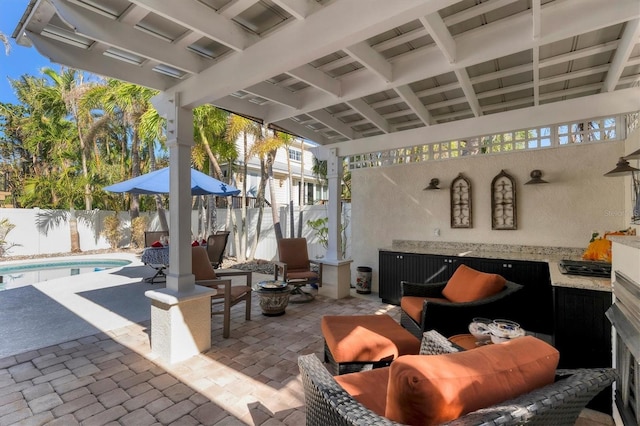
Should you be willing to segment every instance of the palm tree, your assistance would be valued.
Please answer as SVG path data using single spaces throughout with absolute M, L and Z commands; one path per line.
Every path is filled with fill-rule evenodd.
M 220 180 L 224 180 L 218 156 L 231 162 L 237 157 L 237 150 L 234 141 L 230 141 L 226 136 L 229 119 L 229 113 L 210 105 L 203 105 L 194 109 L 194 137 L 195 145 L 192 151 L 192 161 L 201 170 L 208 170 L 209 175 Z M 204 227 L 206 234 L 214 232 L 217 226 L 215 196 L 207 196 L 208 213 Z
M 260 124 L 240 116 L 232 114 L 229 119 L 227 131 L 227 137 L 228 141 L 235 143 L 239 136 L 243 136 L 243 173 L 241 199 L 241 225 L 239 230 L 235 221 L 235 217 L 232 213 L 230 202 L 228 205 L 228 215 L 233 221 L 235 245 L 237 254 L 238 261 L 244 261 L 246 258 L 246 250 L 248 237 L 247 226 L 246 198 L 247 190 L 247 165 L 249 160 L 253 154 L 248 147 L 248 136 L 253 136 L 255 140 L 261 140 L 263 137 L 262 128 Z
M 59 73 L 50 68 L 43 68 L 42 73 L 53 81 L 53 86 L 50 86 L 49 96 L 55 96 L 60 98 L 66 108 L 66 112 L 70 114 L 76 127 L 77 136 L 80 146 L 80 150 L 82 173 L 85 180 L 84 192 L 85 210 L 92 210 L 92 186 L 89 178 L 88 159 L 88 147 L 85 136 L 85 133 L 90 126 L 92 121 L 91 111 L 82 107 L 80 101 L 86 92 L 91 89 L 92 84 L 84 82 L 84 74 L 73 69 L 63 67 Z
M 8 55 L 10 51 L 11 47 L 7 36 L 4 33 L 0 32 L 0 42 L 2 42 L 4 46 L 5 50 L 5 54 Z
M 109 79 L 101 97 L 104 110 L 110 113 L 122 113 L 123 120 L 130 131 L 130 143 L 131 177 L 136 177 L 141 174 L 140 153 L 140 143 L 145 140 L 142 129 L 149 129 L 153 126 L 143 121 L 151 120 L 157 116 L 157 112 L 145 114 L 150 110 L 155 110 L 149 100 L 159 92 L 152 89 L 113 79 Z M 130 214 L 132 220 L 139 216 L 140 199 L 138 194 L 131 194 Z M 154 123 L 162 123 L 158 118 Z

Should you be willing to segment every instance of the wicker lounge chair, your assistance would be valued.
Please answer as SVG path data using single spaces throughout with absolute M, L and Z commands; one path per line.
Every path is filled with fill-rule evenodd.
M 574 425 L 581 411 L 589 401 L 603 389 L 612 384 L 616 377 L 614 370 L 609 368 L 595 369 L 556 370 L 556 382 L 513 399 L 479 410 L 467 414 L 446 424 L 454 426 L 485 425 L 517 425 L 521 424 L 542 425 Z M 306 422 L 307 426 L 342 425 L 396 425 L 399 424 L 376 414 L 358 402 L 341 387 L 320 361 L 315 354 L 299 356 L 298 362 L 304 387 L 306 407 Z M 431 355 L 454 352 L 458 349 L 436 333 L 427 332 L 422 343 L 421 354 Z

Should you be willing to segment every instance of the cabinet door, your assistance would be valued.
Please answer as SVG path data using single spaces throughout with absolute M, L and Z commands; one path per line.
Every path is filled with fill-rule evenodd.
M 514 299 L 513 320 L 519 323 L 527 331 L 551 335 L 553 331 L 554 316 L 553 311 L 553 295 L 549 271 L 547 263 L 538 262 L 475 258 L 470 266 L 484 272 L 500 274 L 506 279 L 524 286 Z
M 398 252 L 385 252 L 381 251 L 379 255 L 379 295 L 383 302 L 399 305 L 401 296 L 401 281 L 422 282 L 425 278 L 425 258 L 423 255 L 402 253 Z
M 611 330 L 611 325 L 605 315 L 606 310 L 612 305 L 612 293 L 608 292 L 560 287 L 554 287 L 555 321 L 554 346 L 560 351 L 559 368 L 586 368 L 611 367 L 612 363 Z M 609 387 L 594 398 L 588 407 L 611 414 L 611 391 Z

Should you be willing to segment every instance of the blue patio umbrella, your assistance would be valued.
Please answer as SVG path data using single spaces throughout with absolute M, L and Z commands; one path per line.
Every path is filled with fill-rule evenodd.
M 111 192 L 125 192 L 141 194 L 152 194 L 169 193 L 170 189 L 169 166 L 162 169 L 152 172 L 118 183 L 103 188 Z M 240 190 L 205 174 L 191 168 L 191 191 L 192 195 L 205 195 L 228 196 L 238 195 Z

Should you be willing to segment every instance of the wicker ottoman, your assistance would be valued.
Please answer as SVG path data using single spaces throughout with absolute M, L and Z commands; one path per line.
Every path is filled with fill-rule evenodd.
M 400 355 L 418 354 L 420 349 L 420 341 L 388 315 L 365 315 L 363 316 L 324 316 L 321 320 L 321 329 L 325 343 L 324 347 L 325 361 L 331 365 L 327 368 L 335 375 L 366 370 L 387 366 Z

